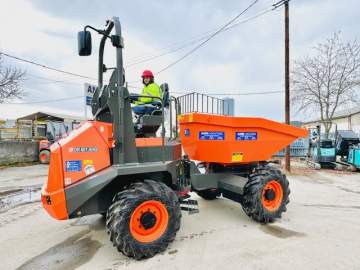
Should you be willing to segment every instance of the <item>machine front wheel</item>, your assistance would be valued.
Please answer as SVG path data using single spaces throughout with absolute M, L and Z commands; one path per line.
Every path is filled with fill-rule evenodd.
M 244 192 L 242 206 L 247 215 L 256 221 L 263 223 L 268 223 L 273 222 L 276 218 L 280 218 L 282 213 L 286 211 L 286 206 L 289 202 L 289 193 L 290 195 L 289 183 L 285 175 L 278 170 L 274 169 L 260 168 L 250 175 L 249 179 L 244 188 Z
M 153 256 L 157 253 L 164 251 L 167 247 L 174 239 L 176 234 L 180 227 L 181 213 L 179 201 L 175 192 L 163 183 L 157 182 L 150 180 L 146 180 L 143 182 L 134 183 L 124 190 L 115 195 L 113 202 L 107 213 L 106 222 L 107 231 L 114 246 L 125 255 L 129 257 L 133 257 L 137 259 L 148 258 Z

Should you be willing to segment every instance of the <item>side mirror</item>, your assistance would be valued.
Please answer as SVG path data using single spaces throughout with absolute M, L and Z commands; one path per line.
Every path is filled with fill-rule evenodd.
M 169 92 L 169 88 L 168 83 L 164 83 L 160 85 L 160 88 L 164 94 L 164 92 Z
M 88 31 L 81 31 L 79 32 L 78 33 L 78 54 L 81 56 L 87 56 L 91 55 L 92 49 L 91 33 Z

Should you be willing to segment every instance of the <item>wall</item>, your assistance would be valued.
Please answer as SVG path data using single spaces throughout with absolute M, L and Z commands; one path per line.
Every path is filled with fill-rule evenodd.
M 355 114 L 351 116 L 351 126 L 353 131 L 360 135 L 360 113 L 356 114 Z
M 6 165 L 19 162 L 27 162 L 38 161 L 38 142 L 24 141 L 0 141 L 0 165 Z

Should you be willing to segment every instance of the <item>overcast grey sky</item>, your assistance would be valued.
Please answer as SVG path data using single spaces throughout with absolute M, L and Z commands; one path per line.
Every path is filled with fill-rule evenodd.
M 87 24 L 102 28 L 107 17 L 118 16 L 122 24 L 125 43 L 124 60 L 126 65 L 137 61 L 175 43 L 186 41 L 203 33 L 217 28 L 225 23 L 250 4 L 252 0 L 230 0 L 224 1 L 206 0 L 142 1 L 138 0 L 126 1 L 111 0 L 107 1 L 97 0 L 50 1 L 42 0 L 27 1 L 15 0 L 1 0 L 0 17 L 0 49 L 4 52 L 35 61 L 57 68 L 93 77 L 97 76 L 97 47 L 98 37 L 93 33 L 93 44 L 95 48 L 91 57 L 78 57 L 76 34 Z M 242 93 L 284 90 L 284 11 L 282 7 L 277 10 L 238 26 L 217 36 L 198 51 L 165 72 L 156 77 L 157 83 L 168 82 L 172 91 L 181 92 L 197 91 L 207 93 Z M 360 37 L 358 22 L 360 15 L 360 2 L 356 0 L 291 0 L 290 5 L 290 54 L 292 61 L 312 52 L 311 47 L 331 36 L 336 31 L 341 31 L 344 41 Z M 31 102 L 52 99 L 79 96 L 83 94 L 83 83 L 95 81 L 77 78 L 4 58 L 5 63 L 18 66 L 26 70 L 28 74 L 23 86 L 27 95 L 21 102 Z M 236 115 L 260 116 L 283 121 L 284 97 L 282 93 L 267 95 L 253 95 L 236 97 Z M 128 81 L 140 80 L 131 84 L 141 87 L 140 74 L 144 68 L 158 71 L 187 52 L 191 46 L 151 61 L 126 68 L 126 77 Z M 79 115 L 83 109 L 83 99 L 75 99 L 70 101 L 36 105 L 37 109 L 43 108 L 58 111 L 71 111 Z M 277 1 L 259 0 L 257 4 L 239 19 L 240 21 L 269 7 Z M 6 117 L 10 110 L 20 114 L 26 106 L 0 105 L 0 116 Z M 106 54 L 106 62 L 112 66 L 114 52 L 110 47 Z M 302 118 L 293 114 L 292 119 Z M 48 79 L 62 81 L 66 82 L 55 82 Z

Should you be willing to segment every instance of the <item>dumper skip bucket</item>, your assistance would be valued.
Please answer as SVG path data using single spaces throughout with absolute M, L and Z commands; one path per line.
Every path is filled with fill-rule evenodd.
M 236 117 L 198 113 L 193 113 L 179 116 L 180 132 L 181 141 L 184 151 L 191 159 L 200 161 L 226 164 L 247 163 L 259 161 L 266 161 L 273 155 L 290 144 L 298 138 L 307 136 L 307 130 L 291 126 L 262 118 L 246 117 Z

